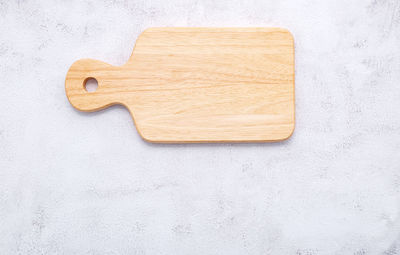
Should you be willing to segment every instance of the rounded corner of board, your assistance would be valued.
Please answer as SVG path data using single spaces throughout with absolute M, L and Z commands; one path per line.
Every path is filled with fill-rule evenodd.
M 154 27 L 148 27 L 144 29 L 139 33 L 138 38 L 141 38 L 139 37 L 145 34 L 153 32 L 158 30 L 160 28 Z
M 283 136 L 283 137 L 276 141 L 280 142 L 278 141 L 284 141 L 289 139 L 293 136 L 295 129 L 295 125 L 293 122 L 293 124 L 289 130 L 288 130 L 287 134 Z

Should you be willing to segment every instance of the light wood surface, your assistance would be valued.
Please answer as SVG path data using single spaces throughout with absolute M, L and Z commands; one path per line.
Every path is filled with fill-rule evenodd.
M 68 99 L 75 108 L 82 111 L 95 111 L 116 104 L 121 104 L 128 108 L 142 137 L 147 141 L 167 143 L 206 142 L 262 142 L 283 140 L 290 137 L 294 129 L 295 121 L 294 86 L 294 44 L 292 35 L 287 30 L 278 28 L 151 28 L 144 31 L 138 38 L 132 54 L 128 62 L 122 66 L 113 66 L 97 60 L 81 59 L 72 64 L 66 76 L 65 86 Z M 91 77 L 98 81 L 98 89 L 94 92 L 87 92 L 84 87 L 85 81 Z

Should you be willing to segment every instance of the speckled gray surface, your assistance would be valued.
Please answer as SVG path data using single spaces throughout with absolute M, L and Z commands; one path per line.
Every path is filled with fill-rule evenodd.
M 400 0 L 312 1 L 130 1 L 3 1 L 0 7 L 0 254 L 319 254 L 400 254 Z M 82 113 L 74 110 L 68 102 L 64 90 L 65 74 L 72 62 L 85 57 L 99 59 L 115 65 L 123 64 L 129 58 L 136 38 L 143 29 L 153 26 L 276 26 L 288 28 L 294 34 L 296 46 L 296 130 L 291 139 L 282 143 L 264 144 L 156 145 L 144 142 L 138 135 L 127 110 L 122 107 L 115 107 L 96 113 Z

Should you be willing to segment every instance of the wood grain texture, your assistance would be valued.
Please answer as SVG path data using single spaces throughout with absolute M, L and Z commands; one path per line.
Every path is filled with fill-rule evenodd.
M 295 121 L 294 86 L 294 44 L 292 35 L 287 30 L 278 28 L 151 28 L 144 31 L 138 38 L 132 54 L 128 62 L 122 66 L 113 66 L 97 60 L 85 59 L 79 60 L 72 64 L 66 76 L 65 86 L 68 99 L 75 108 L 84 111 L 95 111 L 116 104 L 121 104 L 128 108 L 134 120 L 139 133 L 146 141 L 167 143 L 206 142 L 262 142 L 283 140 L 290 137 L 294 129 Z M 98 89 L 94 92 L 87 92 L 84 87 L 85 81 L 92 77 L 98 81 Z

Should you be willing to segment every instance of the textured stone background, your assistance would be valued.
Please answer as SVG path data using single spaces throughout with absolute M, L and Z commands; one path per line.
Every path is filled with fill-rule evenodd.
M 0 254 L 309 254 L 400 254 L 400 0 L 281 1 L 160 1 L 0 1 Z M 140 32 L 150 26 L 278 26 L 288 28 L 294 34 L 296 45 L 296 97 L 297 123 L 294 135 L 286 142 L 271 144 L 153 145 L 141 140 L 126 109 L 117 106 L 97 113 L 82 113 L 73 109 L 65 96 L 64 81 L 67 70 L 74 60 L 87 57 L 119 65 L 127 61 Z

